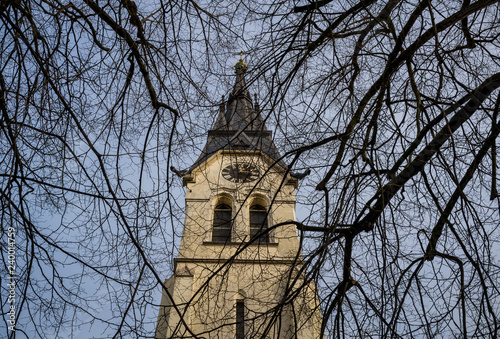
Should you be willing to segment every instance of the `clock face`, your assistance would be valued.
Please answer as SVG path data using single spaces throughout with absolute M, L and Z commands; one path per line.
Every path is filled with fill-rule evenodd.
M 222 176 L 227 180 L 233 181 L 237 183 L 243 183 L 250 182 L 255 180 L 259 177 L 260 173 L 256 166 L 247 163 L 238 164 L 230 165 L 226 167 L 222 171 Z

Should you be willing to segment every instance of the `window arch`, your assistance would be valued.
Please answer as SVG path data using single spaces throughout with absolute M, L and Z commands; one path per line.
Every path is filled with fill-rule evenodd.
M 231 241 L 232 217 L 232 210 L 231 206 L 225 203 L 220 203 L 215 207 L 214 212 L 212 238 L 212 242 L 220 242 L 225 243 Z
M 267 232 L 268 225 L 267 218 L 267 212 L 266 208 L 259 204 L 255 204 L 250 207 L 250 239 L 254 238 L 258 234 L 260 234 L 258 239 L 255 240 L 256 242 L 261 243 L 269 243 L 269 232 Z
M 245 331 L 246 333 L 245 327 L 249 324 L 245 324 L 246 312 L 245 300 L 246 294 L 243 290 L 239 290 L 237 294 L 236 295 L 236 323 L 235 321 L 236 328 L 235 339 L 244 339 L 245 337 Z
M 244 339 L 245 337 L 245 307 L 244 300 L 238 300 L 236 304 L 236 334 L 235 338 L 238 339 Z

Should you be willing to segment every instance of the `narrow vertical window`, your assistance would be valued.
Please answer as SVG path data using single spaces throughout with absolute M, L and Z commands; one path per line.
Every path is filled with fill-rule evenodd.
M 236 306 L 236 339 L 244 339 L 245 337 L 245 326 L 244 328 L 245 314 L 244 301 L 237 301 Z
M 269 243 L 269 235 L 267 231 L 268 226 L 267 219 L 267 211 L 263 206 L 259 205 L 252 205 L 250 208 L 250 237 L 251 239 L 258 234 L 260 234 L 258 239 L 255 240 L 260 243 Z
M 212 240 L 214 242 L 231 242 L 232 217 L 232 210 L 230 206 L 226 204 L 220 204 L 216 206 L 214 213 L 213 227 Z

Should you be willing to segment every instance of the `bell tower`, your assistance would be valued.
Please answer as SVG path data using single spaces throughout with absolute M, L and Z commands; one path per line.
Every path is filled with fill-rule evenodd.
M 186 217 L 178 256 L 175 260 L 175 273 L 165 281 L 155 338 L 292 338 L 307 339 L 320 338 L 321 314 L 315 284 L 308 279 L 303 269 L 298 233 L 295 223 L 295 191 L 299 181 L 288 170 L 272 140 L 272 132 L 266 129 L 257 104 L 253 103 L 245 82 L 246 65 L 242 59 L 235 65 L 236 81 L 228 100 L 220 106 L 218 118 L 208 134 L 207 142 L 200 156 L 184 175 Z

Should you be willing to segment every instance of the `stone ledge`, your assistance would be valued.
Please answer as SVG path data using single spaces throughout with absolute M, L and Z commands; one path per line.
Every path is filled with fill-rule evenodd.
M 255 242 L 251 243 L 243 242 L 221 242 L 205 241 L 204 240 L 203 245 L 213 245 L 232 246 L 243 246 L 241 245 L 247 246 L 245 245 L 252 246 L 264 246 L 277 247 L 279 243 L 275 242 L 261 242 L 263 243 Z

